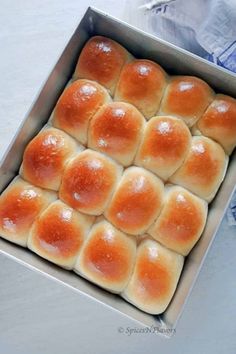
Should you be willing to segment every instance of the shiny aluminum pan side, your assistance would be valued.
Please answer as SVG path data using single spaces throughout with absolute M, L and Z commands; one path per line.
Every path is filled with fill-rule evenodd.
M 236 75 L 175 46 L 148 34 L 93 8 L 89 8 L 83 18 L 47 80 L 8 149 L 0 165 L 0 191 L 6 187 L 18 171 L 26 145 L 48 120 L 57 100 L 71 76 L 81 49 L 88 38 L 94 35 L 104 35 L 118 41 L 137 57 L 151 59 L 160 64 L 170 74 L 196 75 L 206 81 L 218 92 L 236 96 Z M 123 314 L 144 325 L 150 326 L 174 328 L 183 310 L 186 301 L 192 289 L 205 257 L 219 227 L 236 185 L 236 152 L 231 159 L 226 177 L 214 201 L 210 206 L 207 224 L 201 239 L 186 259 L 184 269 L 176 292 L 170 305 L 162 316 L 154 316 L 143 313 L 119 297 L 106 292 L 72 273 L 59 268 L 35 255 L 28 250 L 19 247 L 0 238 L 0 252 L 33 269 L 61 283 L 75 291 L 82 296 L 87 296 L 89 301 L 98 301 L 106 306 Z

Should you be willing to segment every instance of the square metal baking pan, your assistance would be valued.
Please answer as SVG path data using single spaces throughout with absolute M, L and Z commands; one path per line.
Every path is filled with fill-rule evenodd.
M 0 192 L 7 186 L 17 173 L 19 168 L 26 145 L 48 120 L 57 100 L 74 71 L 79 54 L 84 44 L 93 35 L 103 35 L 109 37 L 119 42 L 138 58 L 144 58 L 153 60 L 160 64 L 169 74 L 176 74 L 195 75 L 207 81 L 215 90 L 236 97 L 236 75 L 173 45 L 145 33 L 94 8 L 89 8 L 80 23 L 43 87 L 6 153 L 0 164 Z M 148 315 L 126 302 L 118 296 L 108 293 L 70 272 L 64 270 L 40 258 L 26 249 L 19 247 L 0 238 L 0 252 L 27 266 L 48 276 L 77 292 L 78 296 L 85 295 L 89 301 L 97 301 L 106 305 L 108 311 L 115 310 L 146 326 L 175 328 L 177 321 L 183 310 L 186 301 L 191 291 L 208 250 L 219 227 L 236 185 L 236 152 L 231 157 L 226 177 L 216 197 L 210 206 L 207 224 L 203 234 L 200 240 L 186 259 L 183 272 L 176 292 L 171 303 L 163 315 L 157 316 Z

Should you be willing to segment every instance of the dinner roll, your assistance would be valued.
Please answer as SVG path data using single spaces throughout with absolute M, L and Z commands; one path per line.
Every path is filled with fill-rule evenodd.
M 128 63 L 123 67 L 117 86 L 115 94 L 115 101 L 125 101 L 130 103 L 136 106 L 144 115 L 148 119 L 156 114 L 157 110 L 158 111 L 164 88 L 166 84 L 166 75 L 163 69 L 157 64 L 149 60 L 140 59 L 138 60 L 134 60 Z
M 41 187 L 58 191 L 60 185 L 62 174 L 65 167 L 70 158 L 74 156 L 77 151 L 78 147 L 76 143 L 69 135 L 58 129 L 48 127 L 39 132 L 39 134 L 31 140 L 24 151 L 23 160 L 20 172 L 23 178 L 35 185 Z
M 200 197 L 209 202 L 213 199 L 220 185 L 224 178 L 226 171 L 228 162 L 228 158 L 225 154 L 224 151 L 220 145 L 208 138 L 200 136 L 196 136 L 192 138 L 192 145 L 184 162 L 180 168 L 176 171 L 174 175 L 170 177 L 170 181 L 175 184 L 178 184 L 188 189 Z
M 112 226 L 111 224 L 104 220 L 94 225 L 91 230 L 86 240 L 76 263 L 74 270 L 77 273 L 96 284 L 112 292 L 117 293 L 121 292 L 126 286 L 131 274 L 135 262 L 136 248 L 136 242 L 134 238 L 123 233 Z
M 121 176 L 122 168 L 109 158 L 100 153 L 87 149 L 74 158 L 67 166 L 63 176 L 59 194 L 60 199 L 77 210 L 92 215 L 99 215 L 103 213 L 115 187 L 117 182 Z
M 194 129 L 194 133 L 199 133 L 215 140 L 222 145 L 225 150 L 227 154 L 231 154 L 236 145 L 236 99 L 225 95 L 219 94 L 211 104 L 203 115 L 199 120 L 196 125 Z
M 113 94 L 121 69 L 126 62 L 132 58 L 130 54 L 121 45 L 109 38 L 101 36 L 95 36 L 90 39 L 85 45 L 79 57 L 77 65 L 75 70 L 74 77 L 75 79 L 80 78 L 88 79 L 97 81 L 100 84 L 106 87 Z
M 93 221 L 94 217 L 82 215 L 62 202 L 57 200 L 46 209 L 35 222 L 31 230 L 30 236 L 28 240 L 28 248 L 42 257 L 66 269 L 72 269 L 79 251 L 80 251 L 83 241 Z
M 23 180 L 18 175 L 11 183 L 0 196 L 0 236 L 12 242 L 25 247 L 27 243 L 27 240 L 29 235 L 29 231 L 34 221 L 39 215 L 50 203 L 56 199 L 56 194 L 53 192 L 46 191 L 36 187 Z
M 105 212 L 105 216 L 118 228 L 127 233 L 134 235 L 143 234 L 154 221 L 158 215 L 162 206 L 164 189 L 163 182 L 153 174 L 139 167 L 131 167 L 126 169 L 118 186 L 115 191 L 109 206 Z
M 127 166 L 131 164 L 134 158 L 143 130 L 145 120 L 139 111 L 132 105 L 122 102 L 113 102 L 102 107 L 95 115 L 92 119 L 90 124 L 88 136 L 88 146 L 93 149 L 100 151 L 109 155 L 123 165 Z
M 176 253 L 164 247 L 155 241 L 147 238 L 142 241 L 138 246 L 135 266 L 130 280 L 122 295 L 125 299 L 140 309 L 148 313 L 157 315 L 164 312 L 171 300 L 176 288 L 182 269 L 184 260 L 183 256 Z
M 65 89 L 57 103 L 53 115 L 52 122 L 53 126 L 63 130 L 78 140 L 82 144 L 87 145 L 87 132 L 90 119 L 103 104 L 112 101 L 106 89 L 94 81 L 84 80 L 77 80 Z
M 142 166 L 152 171 L 164 180 L 167 180 L 177 169 L 182 164 L 191 145 L 191 135 L 189 130 L 183 121 L 177 118 L 166 116 L 162 116 L 158 117 L 153 117 L 147 124 L 144 131 L 143 138 L 136 157 L 135 162 L 136 165 Z
M 160 110 L 160 114 L 174 115 L 180 118 L 190 127 L 199 119 L 213 99 L 213 92 L 206 82 L 196 77 L 190 76 L 173 76 L 164 94 Z
M 165 246 L 185 256 L 188 254 L 200 237 L 205 226 L 207 215 L 207 203 L 180 186 L 176 186 L 172 185 L 165 188 L 165 198 L 162 210 L 154 225 L 150 228 L 149 232 L 154 238 Z

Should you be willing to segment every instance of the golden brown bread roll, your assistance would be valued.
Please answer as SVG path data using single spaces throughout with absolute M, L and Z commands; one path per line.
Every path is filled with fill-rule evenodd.
M 16 177 L 0 196 L 0 235 L 7 240 L 25 247 L 26 246 L 30 228 L 31 228 L 32 224 L 39 215 L 50 203 L 56 199 L 56 194 L 36 187 L 18 177 Z
M 206 82 L 196 77 L 190 76 L 175 76 L 171 78 L 170 82 L 167 87 L 163 97 L 159 114 L 168 115 L 174 115 L 180 118 L 190 127 L 199 119 L 213 99 L 213 93 L 212 89 L 208 86 Z
M 42 257 L 66 269 L 72 269 L 75 263 L 78 254 L 81 248 L 83 242 L 94 219 L 94 217 L 83 215 L 77 212 L 62 202 L 58 200 L 47 207 L 33 225 L 28 241 L 28 248 Z
M 119 44 L 108 38 L 97 36 L 91 38 L 85 45 L 78 60 L 74 74 L 58 101 L 49 122 L 53 127 L 46 126 L 26 147 L 20 173 L 29 183 L 18 177 L 9 186 L 0 197 L 0 234 L 6 239 L 24 246 L 46 259 L 66 269 L 71 269 L 99 286 L 122 296 L 141 310 L 153 314 L 163 313 L 170 302 L 175 290 L 182 270 L 184 259 L 199 239 L 204 228 L 207 216 L 207 203 L 213 199 L 225 175 L 228 159 L 220 145 L 230 154 L 236 145 L 236 99 L 215 93 L 202 79 L 190 76 L 177 76 L 170 78 L 159 65 L 149 60 L 135 59 Z M 162 180 L 178 184 L 164 186 Z M 59 191 L 59 197 L 53 192 L 38 187 Z M 92 149 L 85 150 L 78 142 Z M 114 95 L 114 103 L 109 94 Z M 190 135 L 189 126 L 194 136 Z M 123 166 L 128 168 L 123 172 Z
M 133 273 L 129 282 L 122 295 L 125 299 L 137 307 L 146 312 L 152 314 L 159 314 L 165 311 L 173 296 L 182 270 L 184 257 L 164 247 L 155 241 L 147 238 L 142 241 L 139 245 L 137 251 L 136 261 Z
M 38 133 L 39 134 L 31 140 L 24 151 L 23 160 L 20 172 L 23 178 L 35 185 L 41 187 L 58 191 L 60 184 L 63 171 L 69 159 L 73 157 L 79 148 L 75 141 L 68 135 L 61 130 L 50 127 L 47 127 Z
M 105 87 L 110 90 L 111 94 L 113 94 L 116 84 L 120 74 L 121 69 L 125 63 L 131 59 L 131 55 L 119 44 L 111 39 L 101 36 L 96 36 L 91 38 L 85 45 L 81 53 L 75 70 L 74 77 L 75 79 L 80 78 L 94 80 Z
M 95 114 L 90 123 L 88 137 L 88 146 L 91 148 L 105 153 L 113 158 L 126 167 L 131 164 L 134 158 L 143 130 L 145 120 L 139 111 L 132 105 L 122 102 L 114 102 L 103 106 L 96 114 Z
M 60 199 L 75 209 L 84 213 L 91 215 L 99 215 L 103 213 L 111 196 L 116 184 L 120 177 L 122 172 L 122 168 L 112 160 L 100 153 L 87 149 L 74 158 L 67 166 L 63 176 L 59 194 Z
M 223 149 L 219 144 L 208 138 L 200 136 L 194 136 L 192 140 L 191 148 L 183 164 L 182 165 L 169 180 L 174 184 L 178 184 L 188 189 L 195 194 L 209 202 L 213 199 L 220 185 L 224 178 L 226 171 L 228 162 L 228 158 L 225 154 Z
M 151 236 L 165 246 L 180 254 L 185 256 L 188 254 L 200 237 L 205 226 L 207 215 L 207 202 L 194 195 L 185 189 L 179 186 L 170 185 L 165 187 L 165 198 L 162 210 L 154 225 L 150 228 L 149 232 Z
M 105 215 L 109 221 L 113 223 L 116 227 L 127 233 L 134 235 L 143 234 L 154 221 L 158 215 L 162 206 L 164 190 L 163 182 L 153 174 L 139 167 L 131 167 L 126 169 L 119 184 L 116 189 L 109 205 L 105 212 Z
M 52 123 L 55 127 L 63 130 L 78 140 L 82 144 L 87 144 L 87 132 L 90 119 L 102 105 L 111 101 L 111 99 L 106 89 L 94 81 L 86 80 L 76 80 L 64 90 L 56 105 L 53 115 Z
M 93 226 L 85 242 L 77 261 L 74 269 L 76 273 L 78 273 L 87 279 L 100 286 L 112 292 L 117 293 L 121 292 L 126 286 L 131 274 L 135 262 L 136 248 L 136 242 L 134 238 L 123 233 L 106 221 L 101 221 Z
M 149 60 L 139 59 L 141 60 L 134 60 L 126 64 L 123 68 L 119 79 L 114 97 L 116 101 L 124 101 L 132 104 L 138 108 L 144 115 L 148 119 L 156 114 L 159 108 L 160 103 L 166 82 L 166 75 L 163 69 L 157 64 Z
M 154 117 L 147 123 L 139 149 L 135 160 L 135 164 L 146 168 L 152 171 L 164 180 L 167 180 L 178 168 L 182 164 L 191 145 L 191 135 L 189 130 L 183 121 L 177 118 L 166 116 L 161 116 L 157 117 Z
M 199 133 L 213 139 L 222 145 L 225 150 L 227 154 L 231 154 L 236 145 L 236 99 L 226 95 L 218 94 L 215 99 L 211 104 L 203 115 L 196 124 L 197 125 L 193 128 L 194 133 Z

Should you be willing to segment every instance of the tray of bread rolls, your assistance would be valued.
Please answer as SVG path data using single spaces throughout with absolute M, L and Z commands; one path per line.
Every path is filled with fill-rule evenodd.
M 1 182 L 0 217 L 1 252 L 58 280 L 147 325 L 155 324 L 173 326 L 180 314 L 223 216 L 236 183 L 236 167 L 234 149 L 236 145 L 236 84 L 234 75 L 187 52 L 150 36 L 97 10 L 89 8 L 48 79 L 6 154 L 0 169 Z

